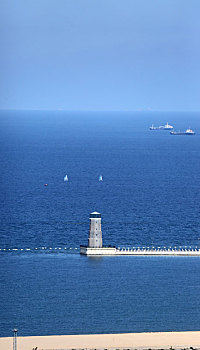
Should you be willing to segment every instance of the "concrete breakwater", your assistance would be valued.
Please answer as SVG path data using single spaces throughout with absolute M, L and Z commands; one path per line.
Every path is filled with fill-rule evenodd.
M 200 249 L 159 249 L 137 248 L 133 249 L 129 248 L 104 247 L 100 248 L 93 248 L 84 246 L 80 246 L 80 254 L 94 256 L 99 256 L 97 255 L 106 256 L 131 256 L 129 255 L 136 256 L 200 256 Z
M 158 248 L 152 249 L 146 248 L 140 249 L 134 249 L 126 248 L 118 249 L 117 247 L 116 251 L 116 255 L 188 255 L 192 256 L 192 255 L 196 256 L 200 256 L 200 249 L 178 249 L 174 248 L 170 249 L 162 249 Z

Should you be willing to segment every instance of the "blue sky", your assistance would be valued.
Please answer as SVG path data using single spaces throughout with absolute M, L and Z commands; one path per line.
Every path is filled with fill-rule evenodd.
M 55 0 L 2 0 L 0 4 L 0 45 L 1 49 L 0 64 L 0 108 L 17 109 L 53 109 L 76 110 L 200 110 L 200 47 L 199 43 L 200 33 L 200 0 Z

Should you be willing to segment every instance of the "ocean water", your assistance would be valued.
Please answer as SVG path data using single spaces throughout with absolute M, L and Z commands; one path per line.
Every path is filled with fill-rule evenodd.
M 79 256 L 79 244 L 87 244 L 90 212 L 96 210 L 102 213 L 103 243 L 124 247 L 200 247 L 200 119 L 198 113 L 174 112 L 125 112 L 99 113 L 95 112 L 2 111 L 0 115 L 1 179 L 0 274 L 1 291 L 0 296 L 0 336 L 12 335 L 12 328 L 17 326 L 20 335 L 70 334 L 163 331 L 199 330 L 200 318 L 200 257 L 114 257 L 92 258 Z M 150 124 L 162 125 L 168 121 L 177 130 L 186 130 L 189 126 L 196 131 L 196 136 L 171 136 L 168 131 L 149 131 Z M 69 179 L 67 183 L 62 180 L 67 173 Z M 99 175 L 103 175 L 103 182 L 98 181 Z

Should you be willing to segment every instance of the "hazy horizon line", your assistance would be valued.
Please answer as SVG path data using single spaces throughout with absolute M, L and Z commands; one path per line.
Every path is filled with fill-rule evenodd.
M 63 109 L 57 108 L 59 109 L 38 108 L 0 108 L 0 111 L 46 111 L 65 112 L 108 112 L 125 112 L 129 113 L 134 112 L 148 112 L 152 113 L 161 112 L 192 112 L 196 113 L 200 112 L 200 110 L 170 110 L 148 109 L 141 109 L 125 110 L 127 109 L 121 110 L 123 109 L 117 110 L 109 110 L 111 109 L 105 110 L 107 109 L 97 110 L 99 109 L 94 110 L 88 109 L 90 110 L 82 109 Z

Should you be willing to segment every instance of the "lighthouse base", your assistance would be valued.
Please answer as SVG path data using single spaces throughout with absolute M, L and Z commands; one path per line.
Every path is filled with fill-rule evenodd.
M 108 247 L 96 248 L 92 248 L 84 246 L 80 246 L 80 254 L 87 255 L 96 255 L 94 256 L 101 255 L 116 255 L 117 248 L 113 247 Z

